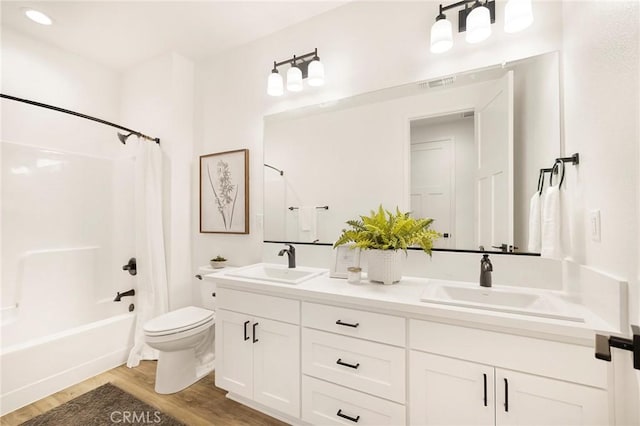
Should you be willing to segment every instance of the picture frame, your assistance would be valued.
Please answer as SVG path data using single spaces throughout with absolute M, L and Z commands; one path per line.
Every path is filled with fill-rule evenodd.
M 330 278 L 347 278 L 347 268 L 354 266 L 360 266 L 360 248 L 354 247 L 351 245 L 342 245 L 333 249 L 333 255 L 330 267 Z
M 200 156 L 199 172 L 200 186 L 200 233 L 243 234 L 249 234 L 249 149 L 239 149 Z

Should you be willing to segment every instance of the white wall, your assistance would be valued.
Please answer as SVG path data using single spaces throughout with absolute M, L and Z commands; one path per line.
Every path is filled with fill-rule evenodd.
M 533 26 L 519 34 L 507 35 L 501 29 L 500 13 L 492 38 L 480 47 L 464 43 L 462 34 L 456 34 L 454 49 L 438 57 L 429 52 L 429 29 L 438 12 L 438 2 L 353 2 L 213 59 L 197 69 L 198 107 L 196 155 L 242 148 L 250 148 L 251 235 L 215 235 L 198 233 L 196 211 L 192 216 L 194 239 L 194 266 L 206 264 L 210 256 L 220 253 L 229 258 L 232 264 L 244 264 L 258 261 L 261 257 L 262 228 L 261 223 L 263 182 L 262 143 L 264 115 L 297 107 L 350 96 L 383 88 L 522 58 L 559 49 L 561 44 L 561 5 L 553 1 L 536 4 L 536 20 Z M 274 61 L 311 51 L 316 47 L 325 66 L 326 82 L 325 87 L 303 91 L 299 94 L 287 93 L 281 100 L 266 96 L 266 79 Z M 193 185 L 192 201 L 198 206 L 198 188 Z M 502 10 L 505 4 L 499 0 L 497 8 Z
M 640 323 L 638 279 L 639 256 L 638 223 L 639 141 L 639 76 L 638 72 L 639 2 L 592 1 L 565 4 L 563 61 L 564 65 L 564 117 L 565 149 L 567 153 L 579 152 L 581 156 L 580 166 L 568 169 L 569 185 L 572 197 L 572 245 L 575 258 L 580 262 L 625 278 L 631 282 L 629 302 L 630 318 Z M 638 392 L 640 381 L 633 383 L 631 352 L 614 351 L 618 393 L 625 396 L 616 402 L 640 400 Z M 601 213 L 601 242 L 590 239 L 588 212 L 596 209 Z M 636 403 L 634 407 L 618 407 L 620 424 L 640 424 L 640 414 Z
M 169 294 L 169 309 L 175 309 L 191 304 L 196 290 L 193 285 L 194 270 L 190 268 L 191 238 L 191 163 L 193 159 L 194 81 L 194 66 L 188 59 L 174 53 L 168 53 L 138 65 L 124 72 L 122 94 L 122 122 L 143 133 L 160 138 L 163 155 L 163 220 Z

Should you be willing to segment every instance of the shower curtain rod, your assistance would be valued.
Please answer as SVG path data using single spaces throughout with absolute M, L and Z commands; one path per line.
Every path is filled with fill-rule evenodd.
M 127 128 L 111 122 L 94 117 L 58 107 L 34 101 L 22 98 L 12 96 L 0 93 L 0 98 L 21 102 L 32 105 L 72 115 L 104 124 L 128 132 L 128 135 L 122 135 L 118 132 L 118 137 L 124 145 L 127 137 L 133 134 L 146 140 L 155 142 L 160 145 L 160 139 L 151 137 L 134 130 Z

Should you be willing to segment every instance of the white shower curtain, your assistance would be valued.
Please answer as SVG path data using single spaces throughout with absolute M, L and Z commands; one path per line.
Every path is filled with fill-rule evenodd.
M 136 278 L 136 297 L 137 301 L 136 312 L 135 341 L 127 362 L 127 367 L 136 367 L 142 359 L 158 359 L 158 352 L 147 345 L 144 338 L 143 325 L 151 319 L 168 311 L 168 290 L 162 218 L 162 154 L 159 144 L 139 139 L 136 143 L 134 188 L 135 204 L 135 236 L 137 265 L 138 271 Z

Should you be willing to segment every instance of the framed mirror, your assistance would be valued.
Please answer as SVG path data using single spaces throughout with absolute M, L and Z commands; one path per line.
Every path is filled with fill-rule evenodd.
M 560 88 L 558 51 L 521 60 L 437 79 L 389 88 L 324 104 L 296 109 L 264 117 L 264 240 L 330 244 L 345 226 L 345 222 L 378 207 L 411 211 L 414 215 L 435 218 L 432 228 L 447 236 L 438 242 L 438 250 L 506 251 L 523 254 L 527 245 L 529 197 L 536 191 L 539 168 L 549 168 L 560 152 Z

